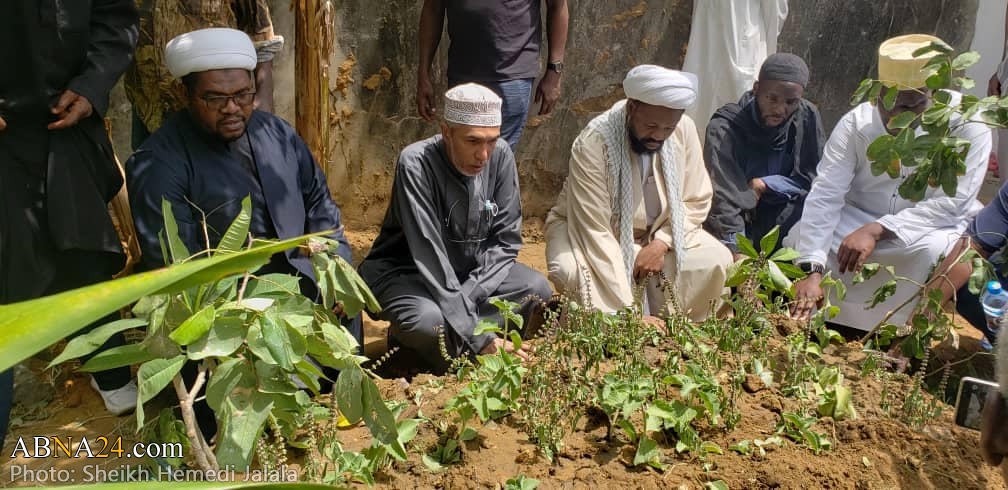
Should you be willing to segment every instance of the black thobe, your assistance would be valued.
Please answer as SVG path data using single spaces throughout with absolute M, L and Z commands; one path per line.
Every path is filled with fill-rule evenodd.
M 777 128 L 763 126 L 753 92 L 746 92 L 738 103 L 727 104 L 716 111 L 707 127 L 704 153 L 714 192 L 711 209 L 704 224 L 705 229 L 736 253 L 736 235 L 740 234 L 750 239 L 758 249 L 760 238 L 775 226 L 781 226 L 781 231 L 775 249 L 799 218 L 818 165 L 826 139 L 820 115 L 815 105 L 803 99 L 794 114 Z M 751 178 L 762 178 L 769 188 L 759 200 L 748 184 Z
M 449 363 L 440 353 L 437 327 L 443 326 L 446 346 L 451 356 L 479 353 L 493 338 L 493 334 L 473 335 L 480 318 L 500 322 L 497 310 L 487 300 L 494 296 L 522 304 L 521 312 L 527 321 L 538 299 L 547 300 L 552 291 L 544 276 L 517 262 L 517 254 L 522 245 L 520 193 L 514 156 L 504 139 L 499 140 L 485 168 L 477 176 L 464 176 L 447 159 L 442 138 L 438 135 L 410 145 L 401 152 L 397 165 L 390 203 L 380 232 L 368 256 L 359 267 L 359 272 L 376 296 L 383 309 L 381 318 L 391 322 L 391 335 L 406 347 L 415 350 L 436 370 L 443 370 Z
M 106 206 L 123 184 L 102 119 L 108 107 L 109 92 L 131 61 L 137 36 L 137 14 L 133 0 L 5 0 L 0 3 L 0 57 L 6 66 L 0 72 L 0 115 L 8 126 L 0 132 L 0 303 L 17 302 L 110 279 L 124 263 L 121 247 Z M 50 132 L 45 126 L 54 120 L 49 109 L 67 88 L 88 99 L 94 112 L 73 127 Z M 11 381 L 9 372 L 0 375 L 0 443 L 6 430 Z M 96 373 L 95 379 L 103 389 L 119 388 L 129 380 L 128 367 L 112 373 Z M 111 342 L 122 342 L 121 335 Z

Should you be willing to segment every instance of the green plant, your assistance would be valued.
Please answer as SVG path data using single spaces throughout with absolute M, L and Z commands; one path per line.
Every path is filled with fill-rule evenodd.
M 539 480 L 528 478 L 520 474 L 519 476 L 508 479 L 505 483 L 504 490 L 535 490 L 539 485 Z
M 340 302 L 346 315 L 357 315 L 363 306 L 376 311 L 378 304 L 350 265 L 331 253 L 335 242 L 320 239 L 310 244 L 320 289 L 326 296 L 320 306 L 300 294 L 297 277 L 275 274 L 230 277 L 192 284 L 176 293 L 144 296 L 133 309 L 137 319 L 116 321 L 72 340 L 54 364 L 89 353 L 117 331 L 146 324 L 148 333 L 142 342 L 102 352 L 83 365 L 81 370 L 90 371 L 138 363 L 138 427 L 145 423 L 143 405 L 171 384 L 180 402 L 182 418 L 197 467 L 205 470 L 249 466 L 255 444 L 271 419 L 278 437 L 293 438 L 301 415 L 313 407 L 309 396 L 298 383 L 317 395 L 323 375 L 318 364 L 342 371 L 333 390 L 343 413 L 352 423 L 363 419 L 377 439 L 390 446 L 394 454 L 405 458 L 405 450 L 397 440 L 396 422 L 370 378 L 359 365 L 367 359 L 356 354 L 357 344 L 328 306 Z M 208 260 L 238 254 L 245 247 L 251 215 L 251 201 L 246 197 L 239 213 Z M 165 233 L 161 238 L 165 256 L 175 263 L 195 263 L 179 237 L 169 204 L 164 203 Z M 219 440 L 213 452 L 197 426 L 192 405 L 205 386 L 207 403 L 217 416 Z M 196 365 L 196 378 L 185 380 L 180 371 L 187 362 Z M 253 239 L 248 247 L 255 249 L 259 242 Z
M 812 428 L 817 421 L 817 417 L 808 417 L 795 413 L 787 412 L 783 412 L 776 428 L 776 433 L 783 435 L 796 442 L 804 445 L 811 449 L 816 454 L 832 449 L 832 442 L 824 434 L 814 431 Z

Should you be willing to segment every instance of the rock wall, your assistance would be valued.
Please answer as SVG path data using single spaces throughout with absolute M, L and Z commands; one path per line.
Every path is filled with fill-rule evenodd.
M 877 46 L 887 38 L 902 34 L 919 33 L 932 34 L 944 40 L 958 51 L 968 50 L 972 41 L 978 4 L 976 0 L 888 0 L 876 2 L 839 2 L 832 0 L 791 0 L 789 17 L 784 25 L 779 42 L 779 51 L 792 52 L 804 58 L 810 67 L 811 79 L 804 96 L 818 105 L 827 128 L 831 128 L 850 107 L 848 99 L 862 79 L 875 76 L 877 68 Z M 986 86 L 986 79 L 976 81 Z
M 378 225 L 385 213 L 396 156 L 403 146 L 438 132 L 437 126 L 417 117 L 415 97 L 417 53 L 416 34 L 422 0 L 345 0 L 335 3 L 337 43 L 331 66 L 331 97 L 333 109 L 332 148 L 324 165 L 335 197 L 343 209 L 346 222 L 353 227 Z M 574 138 L 589 119 L 623 97 L 620 83 L 628 68 L 640 63 L 654 63 L 676 68 L 681 65 L 689 35 L 693 0 L 629 0 L 569 1 L 571 19 L 561 100 L 552 114 L 539 118 L 534 107 L 518 150 L 524 212 L 530 220 L 544 217 L 559 191 L 567 171 L 568 150 Z M 790 13 L 780 38 L 780 50 L 797 53 L 808 61 L 813 77 L 805 95 L 820 106 L 826 125 L 831 128 L 848 107 L 849 97 L 861 79 L 875 73 L 877 44 L 892 35 L 915 32 L 933 33 L 959 49 L 968 49 L 973 33 L 978 0 L 882 0 L 878 2 L 838 2 L 834 0 L 802 0 L 790 2 Z M 294 30 L 291 0 L 270 0 L 276 30 L 288 41 L 275 66 L 277 114 L 292 122 L 294 118 Z M 129 154 L 129 112 L 119 96 L 115 109 L 117 150 L 123 159 Z M 435 61 L 436 91 L 445 90 L 444 56 L 447 39 L 443 38 L 439 58 Z

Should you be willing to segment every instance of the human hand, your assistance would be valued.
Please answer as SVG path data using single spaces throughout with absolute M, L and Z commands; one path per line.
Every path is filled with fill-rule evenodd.
M 980 431 L 981 455 L 987 463 L 996 466 L 1001 465 L 1008 453 L 1008 414 L 1008 408 L 1002 395 L 996 390 L 991 390 L 985 402 L 981 419 Z M 1005 472 L 1004 466 L 1001 473 Z
M 49 130 L 65 129 L 74 126 L 83 119 L 91 115 L 93 111 L 93 107 L 90 102 L 84 97 L 70 90 L 65 90 L 55 105 L 50 110 L 58 119 L 47 126 Z
M 432 121 L 436 114 L 436 104 L 433 87 L 429 76 L 425 73 L 419 73 L 417 83 L 417 96 L 418 112 L 421 118 L 427 121 Z
M 513 343 L 507 340 L 497 337 L 495 337 L 492 342 L 486 345 L 479 353 L 480 355 L 493 354 L 502 349 L 506 352 L 510 352 L 518 357 L 523 361 L 528 361 L 529 357 L 528 352 L 524 350 L 524 348 L 515 349 Z
M 762 195 L 767 191 L 767 187 L 764 181 L 760 178 L 754 178 L 749 180 L 749 186 L 756 194 L 757 200 L 761 199 Z
M 791 306 L 791 317 L 801 321 L 807 321 L 812 315 L 814 310 L 822 305 L 823 297 L 823 291 L 821 287 L 821 275 L 818 273 L 813 273 L 795 283 L 795 300 Z
M 546 70 L 537 87 L 534 99 L 534 103 L 541 103 L 538 115 L 545 115 L 551 113 L 561 94 L 560 85 L 560 74 L 552 70 Z
M 997 73 L 994 73 L 989 80 L 988 84 L 987 95 L 1001 97 L 1001 83 Z
M 862 226 L 847 236 L 841 243 L 837 254 L 840 274 L 860 270 L 865 261 L 871 254 L 876 246 L 877 242 L 881 237 L 885 229 L 878 222 L 873 222 Z
M 650 326 L 655 328 L 657 331 L 663 335 L 667 334 L 667 329 L 666 322 L 662 319 L 658 317 L 649 315 L 645 315 L 642 319 L 643 323 Z
M 5 129 L 7 125 L 5 119 L 4 121 L 3 117 L 0 117 L 0 131 L 4 130 Z
M 638 254 L 634 263 L 633 276 L 638 279 L 646 278 L 649 274 L 657 274 L 662 271 L 664 264 L 664 257 L 668 250 L 668 246 L 660 240 L 652 240 L 649 244 L 643 247 Z

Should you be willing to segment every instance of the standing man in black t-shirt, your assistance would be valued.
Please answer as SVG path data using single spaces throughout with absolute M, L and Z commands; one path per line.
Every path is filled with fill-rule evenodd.
M 501 136 L 514 150 L 520 138 L 529 107 L 533 83 L 540 71 L 539 51 L 542 42 L 541 3 L 546 3 L 547 44 L 548 52 L 546 69 L 536 89 L 534 102 L 540 103 L 539 115 L 550 114 L 560 94 L 560 80 L 568 28 L 568 9 L 566 0 L 424 0 L 419 29 L 419 61 L 417 89 L 418 112 L 427 121 L 433 120 L 436 112 L 435 99 L 430 70 L 441 37 L 444 21 L 447 16 L 449 43 L 447 74 L 449 87 L 468 82 L 476 82 L 493 90 L 503 99 Z

